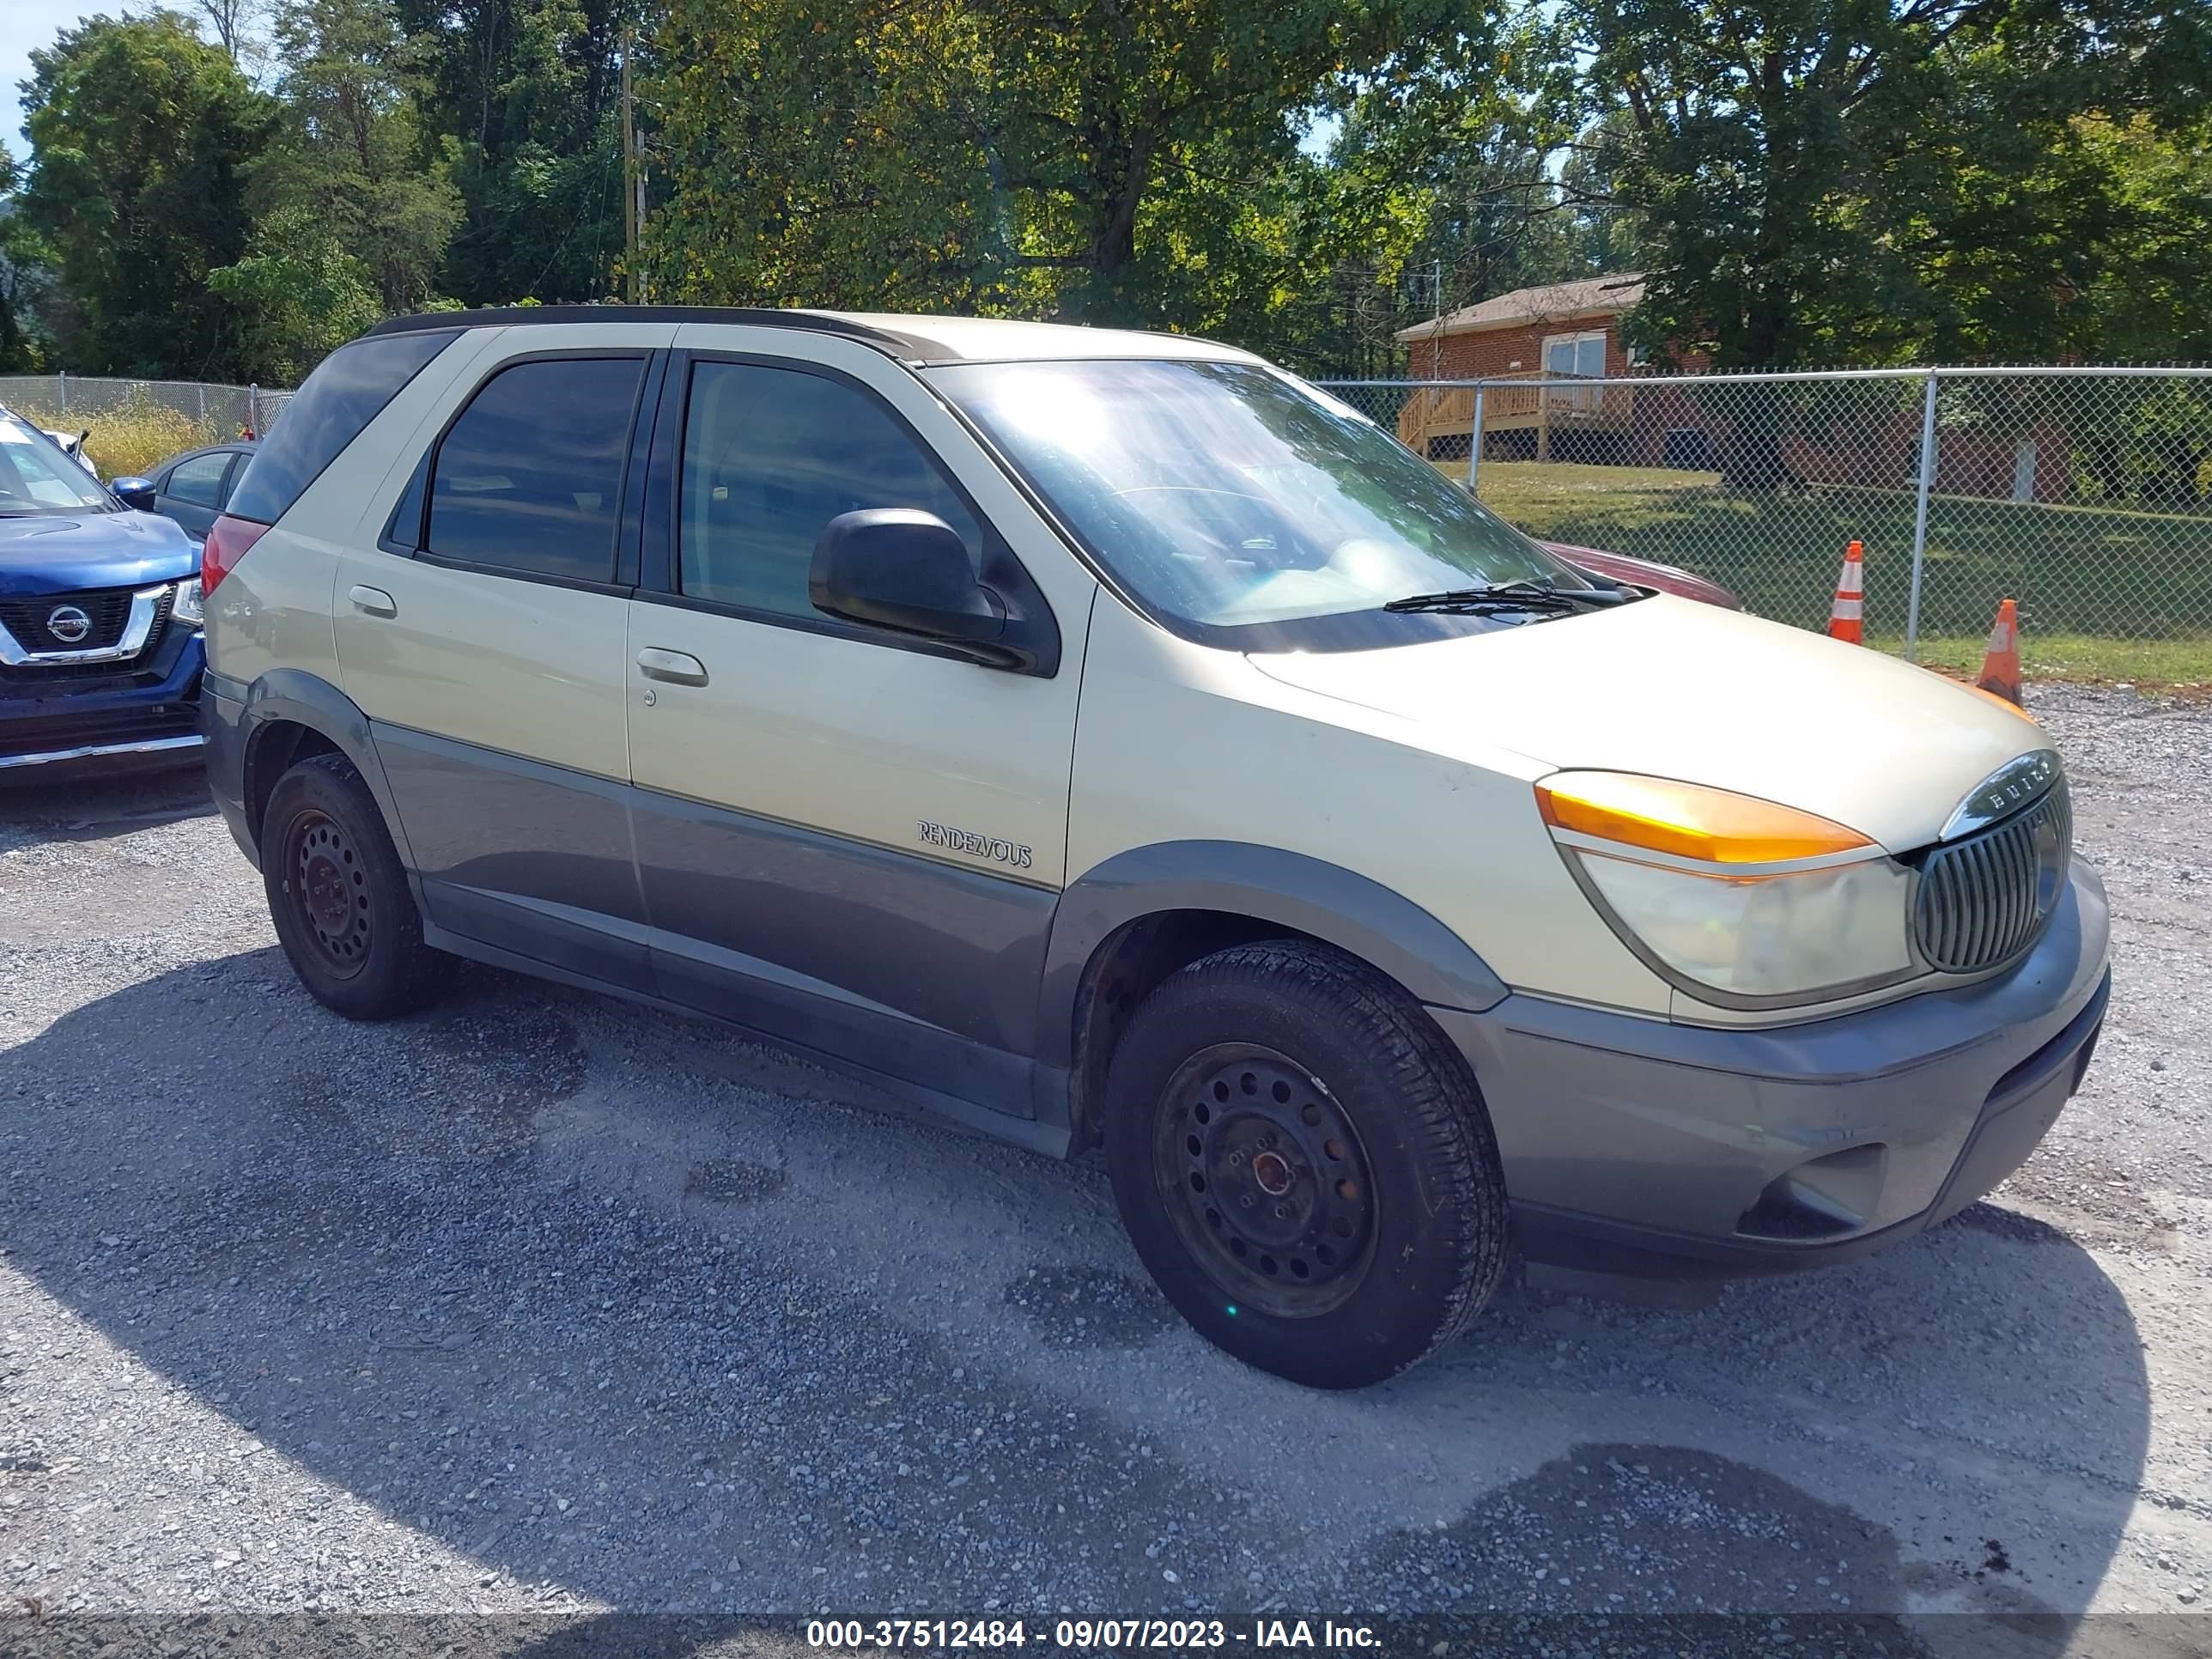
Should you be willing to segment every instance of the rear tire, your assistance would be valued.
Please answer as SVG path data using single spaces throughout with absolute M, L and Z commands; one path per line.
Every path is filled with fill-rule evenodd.
M 1134 1013 L 1109 1066 L 1105 1146 L 1118 1206 L 1139 1254 L 1170 1301 L 1206 1339 L 1249 1364 L 1310 1387 L 1360 1388 L 1398 1374 L 1462 1333 L 1492 1294 L 1506 1263 L 1509 1215 L 1495 1139 L 1471 1073 L 1415 1003 L 1396 987 L 1333 949 L 1303 941 L 1270 941 L 1231 948 L 1184 968 L 1158 987 Z
M 267 897 L 279 940 L 301 983 L 320 1003 L 352 1019 L 380 1020 L 416 1011 L 435 999 L 445 988 L 452 959 L 423 944 L 421 916 L 375 798 L 355 769 L 342 756 L 322 755 L 301 762 L 282 775 L 270 793 L 258 843 Z

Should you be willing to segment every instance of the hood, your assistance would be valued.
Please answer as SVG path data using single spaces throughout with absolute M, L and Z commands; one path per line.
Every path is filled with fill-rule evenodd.
M 120 587 L 183 578 L 198 573 L 199 551 L 174 521 L 155 514 L 127 512 L 0 518 L 0 596 L 33 596 L 87 589 Z
M 1283 683 L 1422 724 L 1464 723 L 1484 741 L 1556 769 L 1622 770 L 1704 784 L 1797 806 L 1858 830 L 1895 853 L 1932 842 L 1966 794 L 2010 759 L 2050 745 L 2040 726 L 1996 701 L 1893 657 L 1728 610 L 1662 595 L 1619 607 L 1392 649 L 1336 653 L 1253 655 L 1254 666 Z

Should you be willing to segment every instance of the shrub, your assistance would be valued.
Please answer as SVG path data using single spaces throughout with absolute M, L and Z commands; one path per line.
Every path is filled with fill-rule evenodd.
M 180 451 L 222 441 L 226 434 L 175 410 L 156 403 L 143 390 L 135 390 L 123 404 L 97 414 L 76 410 L 67 414 L 26 405 L 19 407 L 16 413 L 44 429 L 72 434 L 89 429 L 84 448 L 103 481 L 143 472 L 164 459 Z

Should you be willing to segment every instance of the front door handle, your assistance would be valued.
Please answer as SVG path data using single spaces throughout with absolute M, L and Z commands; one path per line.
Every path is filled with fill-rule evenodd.
M 381 589 L 357 584 L 350 586 L 349 597 L 355 608 L 368 615 L 381 617 L 397 617 L 396 603 L 391 595 Z
M 641 672 L 647 678 L 678 684 L 694 686 L 706 685 L 708 679 L 707 670 L 699 659 L 689 653 L 657 647 L 647 647 L 640 650 L 636 660 Z

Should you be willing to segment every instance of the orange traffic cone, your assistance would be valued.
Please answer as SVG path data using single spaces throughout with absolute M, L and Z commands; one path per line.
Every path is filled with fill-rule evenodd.
M 1859 540 L 1849 542 L 1837 585 L 1827 631 L 1832 638 L 1852 643 L 1863 643 L 1863 550 Z
M 2002 599 L 1987 642 L 1984 665 L 1977 684 L 1981 689 L 2005 699 L 2017 706 L 2024 706 L 2021 690 L 2021 672 L 2018 646 L 2017 608 L 2014 599 Z

